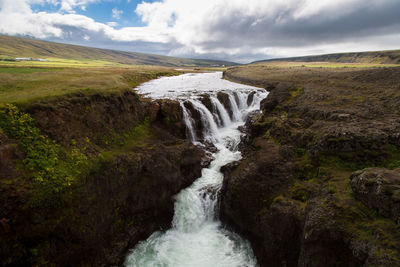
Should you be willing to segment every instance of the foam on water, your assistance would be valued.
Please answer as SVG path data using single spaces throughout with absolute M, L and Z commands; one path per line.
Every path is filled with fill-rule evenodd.
M 206 141 L 212 142 L 218 151 L 213 154 L 214 159 L 208 168 L 202 169 L 202 176 L 195 181 L 191 186 L 183 190 L 176 196 L 175 211 L 172 228 L 164 232 L 155 232 L 146 240 L 141 242 L 131 250 L 125 261 L 125 266 L 161 266 L 165 267 L 208 266 L 228 267 L 243 266 L 258 266 L 249 242 L 233 232 L 226 230 L 218 219 L 217 194 L 221 187 L 223 179 L 223 175 L 220 170 L 222 166 L 241 158 L 241 154 L 237 149 L 242 134 L 238 129 L 251 111 L 258 110 L 261 100 L 267 96 L 267 92 L 259 88 L 234 83 L 221 79 L 222 73 L 185 74 L 180 76 L 161 78 L 144 84 L 138 88 L 138 92 L 154 98 L 166 98 L 179 100 L 183 109 L 184 120 L 187 127 L 188 135 L 193 142 L 200 143 Z M 203 127 L 203 139 L 199 140 L 196 134 L 195 124 L 190 113 L 182 103 L 189 100 L 201 116 Z M 229 95 L 230 104 L 233 112 L 233 122 L 229 117 L 228 112 L 215 96 L 218 91 L 223 91 Z M 211 97 L 213 110 L 208 110 L 200 101 L 200 94 L 208 93 Z M 247 98 L 252 91 L 256 92 L 251 104 L 247 106 Z
M 155 99 L 180 99 L 184 100 L 195 97 L 201 94 L 208 93 L 214 93 L 220 91 L 238 91 L 242 92 L 245 91 L 250 92 L 256 90 L 260 90 L 260 88 L 235 83 L 222 79 L 222 72 L 214 72 L 212 73 L 190 73 L 177 76 L 159 78 L 145 83 L 136 88 L 139 93 Z

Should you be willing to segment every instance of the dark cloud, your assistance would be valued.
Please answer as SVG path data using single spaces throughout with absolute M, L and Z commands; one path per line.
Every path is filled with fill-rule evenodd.
M 253 16 L 247 16 L 238 12 L 233 12 L 221 18 L 220 20 L 208 25 L 207 30 L 208 32 L 219 35 L 219 39 L 214 41 L 203 40 L 200 44 L 208 48 L 213 48 L 217 46 L 234 48 L 238 46 L 249 45 L 259 47 L 277 47 L 281 46 L 290 47 L 313 45 L 317 43 L 339 42 L 357 40 L 357 38 L 370 37 L 394 33 L 400 33 L 400 1 L 394 0 L 392 1 L 382 1 L 381 5 L 370 5 L 371 2 L 379 3 L 376 1 L 364 1 L 329 10 L 325 10 L 313 15 L 296 19 L 295 16 L 298 6 L 290 6 L 285 9 L 270 16 L 263 17 Z M 253 25 L 258 19 L 258 23 Z

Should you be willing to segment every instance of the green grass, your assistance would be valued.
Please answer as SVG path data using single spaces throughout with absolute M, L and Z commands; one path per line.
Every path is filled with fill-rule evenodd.
M 254 63 L 275 62 L 291 61 L 294 62 L 304 62 L 308 63 L 313 62 L 324 62 L 347 63 L 358 63 L 363 64 L 367 63 L 378 64 L 400 64 L 400 50 L 389 50 L 387 51 L 359 52 L 351 53 L 340 53 L 320 55 L 311 56 L 295 57 L 287 58 L 273 59 L 265 61 L 259 61 Z
M 393 64 L 371 63 L 347 63 L 325 62 L 294 62 L 289 60 L 287 61 L 273 61 L 261 62 L 248 65 L 249 66 L 261 66 L 277 68 L 291 68 L 295 67 L 310 68 L 331 68 L 335 69 L 348 68 L 375 68 L 396 67 L 400 67 L 400 64 Z
M 315 64 L 311 65 L 309 64 L 305 65 L 301 65 L 305 67 L 316 68 L 374 68 L 379 67 L 377 68 L 390 67 L 399 67 L 399 65 L 395 64 L 387 64 L 371 63 L 367 64 L 351 63 L 345 63 L 347 64 L 339 63 L 327 63 L 323 64 Z
M 29 204 L 34 206 L 41 205 L 39 206 L 53 205 L 59 203 L 59 198 L 61 192 L 68 190 L 81 174 L 83 169 L 87 166 L 87 158 L 78 148 L 74 148 L 69 151 L 62 147 L 45 135 L 37 128 L 34 120 L 29 114 L 22 112 L 14 105 L 6 105 L 6 107 L 0 110 L 0 128 L 10 137 L 15 139 L 25 154 L 25 157 L 22 162 L 23 166 L 22 171 L 29 177 L 31 177 L 34 186 Z
M 78 145 L 76 139 L 70 139 L 70 147 L 64 147 L 58 144 L 47 136 L 37 127 L 34 119 L 28 114 L 23 112 L 13 105 L 8 104 L 0 109 L 0 132 L 4 133 L 9 137 L 15 139 L 24 154 L 24 159 L 16 163 L 22 175 L 20 178 L 32 184 L 29 200 L 27 204 L 30 207 L 40 207 L 60 205 L 67 193 L 73 191 L 73 186 L 81 181 L 89 172 L 94 170 L 102 161 L 111 159 L 116 155 L 131 152 L 134 148 L 145 149 L 151 149 L 152 143 L 147 141 L 153 137 L 150 123 L 147 118 L 140 124 L 123 134 L 115 134 L 112 136 L 106 136 L 102 145 L 97 148 L 99 153 L 90 156 L 86 155 L 86 147 L 91 145 L 90 140 L 87 138 L 85 142 Z
M 17 74 L 24 74 L 37 73 L 46 72 L 59 71 L 59 69 L 45 68 L 41 68 L 23 67 L 18 68 L 12 67 L 0 67 L 0 73 Z
M 57 43 L 25 38 L 15 37 L 0 35 L 0 59 L 11 59 L 19 57 L 40 58 L 50 60 L 49 62 L 30 61 L 18 62 L 0 61 L 2 65 L 31 66 L 73 66 L 88 67 L 92 66 L 96 67 L 113 66 L 148 65 L 152 65 L 178 67 L 211 67 L 215 65 L 221 66 L 235 65 L 231 62 L 212 60 L 188 59 L 148 54 L 120 51 L 87 47 L 81 46 Z
M 56 97 L 78 92 L 86 94 L 101 93 L 107 93 L 132 89 L 142 83 L 161 76 L 167 76 L 180 74 L 181 73 L 170 68 L 146 66 L 137 66 L 128 68 L 56 68 L 0 67 L 0 106 L 8 103 L 12 103 L 20 105 L 28 104 L 33 101 Z
M 134 147 L 148 147 L 147 140 L 153 137 L 149 120 L 145 119 L 142 123 L 138 125 L 129 131 L 121 135 L 119 134 L 115 134 L 111 136 L 105 136 L 102 142 L 105 147 L 113 153 L 122 153 L 130 150 Z

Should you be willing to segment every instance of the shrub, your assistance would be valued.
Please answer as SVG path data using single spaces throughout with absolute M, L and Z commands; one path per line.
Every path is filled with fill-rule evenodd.
M 29 177 L 32 177 L 34 183 L 32 204 L 37 204 L 42 205 L 51 198 L 52 199 L 71 186 L 72 184 L 81 173 L 82 167 L 87 166 L 87 158 L 79 149 L 74 148 L 69 152 L 45 135 L 41 133 L 40 129 L 36 127 L 34 119 L 29 114 L 21 112 L 15 105 L 7 104 L 4 108 L 0 110 L 0 128 L 10 137 L 16 139 L 25 156 L 23 163 L 24 168 Z

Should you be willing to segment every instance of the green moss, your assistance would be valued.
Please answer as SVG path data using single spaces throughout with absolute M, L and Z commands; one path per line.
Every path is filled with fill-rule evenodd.
M 388 150 L 388 155 L 387 159 L 384 163 L 384 165 L 386 168 L 393 169 L 400 168 L 400 150 L 397 146 L 390 144 L 388 146 L 387 152 Z
M 311 196 L 311 192 L 307 189 L 308 188 L 301 183 L 297 182 L 289 189 L 289 190 L 291 198 L 302 202 L 305 202 L 309 200 Z
M 279 141 L 270 134 L 270 130 L 268 130 L 265 134 L 264 136 L 269 139 L 273 142 L 278 146 L 279 146 L 281 145 Z
M 34 205 L 51 204 L 50 199 L 54 202 L 61 192 L 67 190 L 87 166 L 87 158 L 79 149 L 74 148 L 70 151 L 65 150 L 54 141 L 45 135 L 41 133 L 40 129 L 36 127 L 34 119 L 29 114 L 21 112 L 16 106 L 7 104 L 6 107 L 0 110 L 0 127 L 7 135 L 16 140 L 26 155 L 23 161 L 23 168 L 27 176 L 31 177 L 34 184 L 32 199 L 30 204 Z
M 150 128 L 150 124 L 148 119 L 146 119 L 143 123 L 133 128 L 133 130 L 129 133 L 128 133 L 124 136 L 131 141 L 141 141 L 150 137 L 151 135 Z
M 314 165 L 311 159 L 310 153 L 307 151 L 301 151 L 303 150 L 299 151 L 302 155 L 301 157 L 297 159 L 296 164 L 296 168 L 297 178 L 301 180 L 308 180 L 313 178 L 316 177 L 318 169 Z
M 373 250 L 375 258 L 382 259 L 383 256 L 388 263 L 393 262 L 399 263 L 399 258 L 398 249 L 400 245 L 400 232 L 398 231 L 398 227 L 392 220 L 382 217 L 374 210 L 370 209 L 360 202 L 355 200 L 351 195 L 345 194 L 335 194 L 336 197 L 342 198 L 335 201 L 339 210 L 336 219 L 341 226 L 348 237 L 353 240 L 360 242 L 370 249 L 379 248 L 378 250 Z
M 332 194 L 336 193 L 337 191 L 335 183 L 331 182 L 328 182 L 328 192 Z
M 396 201 L 399 201 L 400 203 L 400 189 L 396 189 L 398 190 L 393 191 L 392 199 Z
M 305 155 L 307 153 L 307 149 L 305 148 L 298 147 L 297 149 L 296 147 L 296 153 L 297 157 L 301 157 Z
M 296 88 L 289 91 L 290 94 L 290 98 L 285 102 L 288 104 L 292 103 L 299 95 L 301 95 L 304 89 L 302 88 Z
M 370 167 L 383 167 L 391 169 L 400 168 L 400 150 L 396 146 L 389 144 L 387 149 L 383 151 L 374 151 L 366 150 L 350 152 L 338 152 L 334 154 L 325 152 L 319 153 L 318 157 L 321 166 L 330 166 L 328 167 L 341 170 L 354 171 Z
M 288 205 L 289 205 L 294 208 L 295 206 L 299 215 L 303 214 L 304 211 L 307 205 L 307 203 L 302 201 L 297 200 L 292 198 L 283 196 L 284 195 L 279 195 L 274 198 L 271 204 Z
M 278 196 L 273 199 L 273 203 L 282 203 L 285 199 L 286 198 L 281 195 L 280 195 Z
M 337 155 L 335 155 L 324 153 L 320 153 L 319 158 L 318 156 L 319 160 L 321 166 L 328 166 L 331 168 L 336 168 L 334 169 L 353 171 L 365 168 L 371 165 L 367 162 L 362 162 L 356 161 L 356 155 L 353 154 L 355 153 L 337 153 Z
M 123 152 L 120 150 L 129 150 L 133 146 L 147 146 L 145 141 L 149 138 L 153 136 L 151 130 L 150 123 L 147 117 L 143 122 L 130 130 L 122 134 L 115 133 L 111 135 L 107 135 L 102 137 L 100 143 L 102 147 L 106 147 L 107 150 L 117 150 Z

